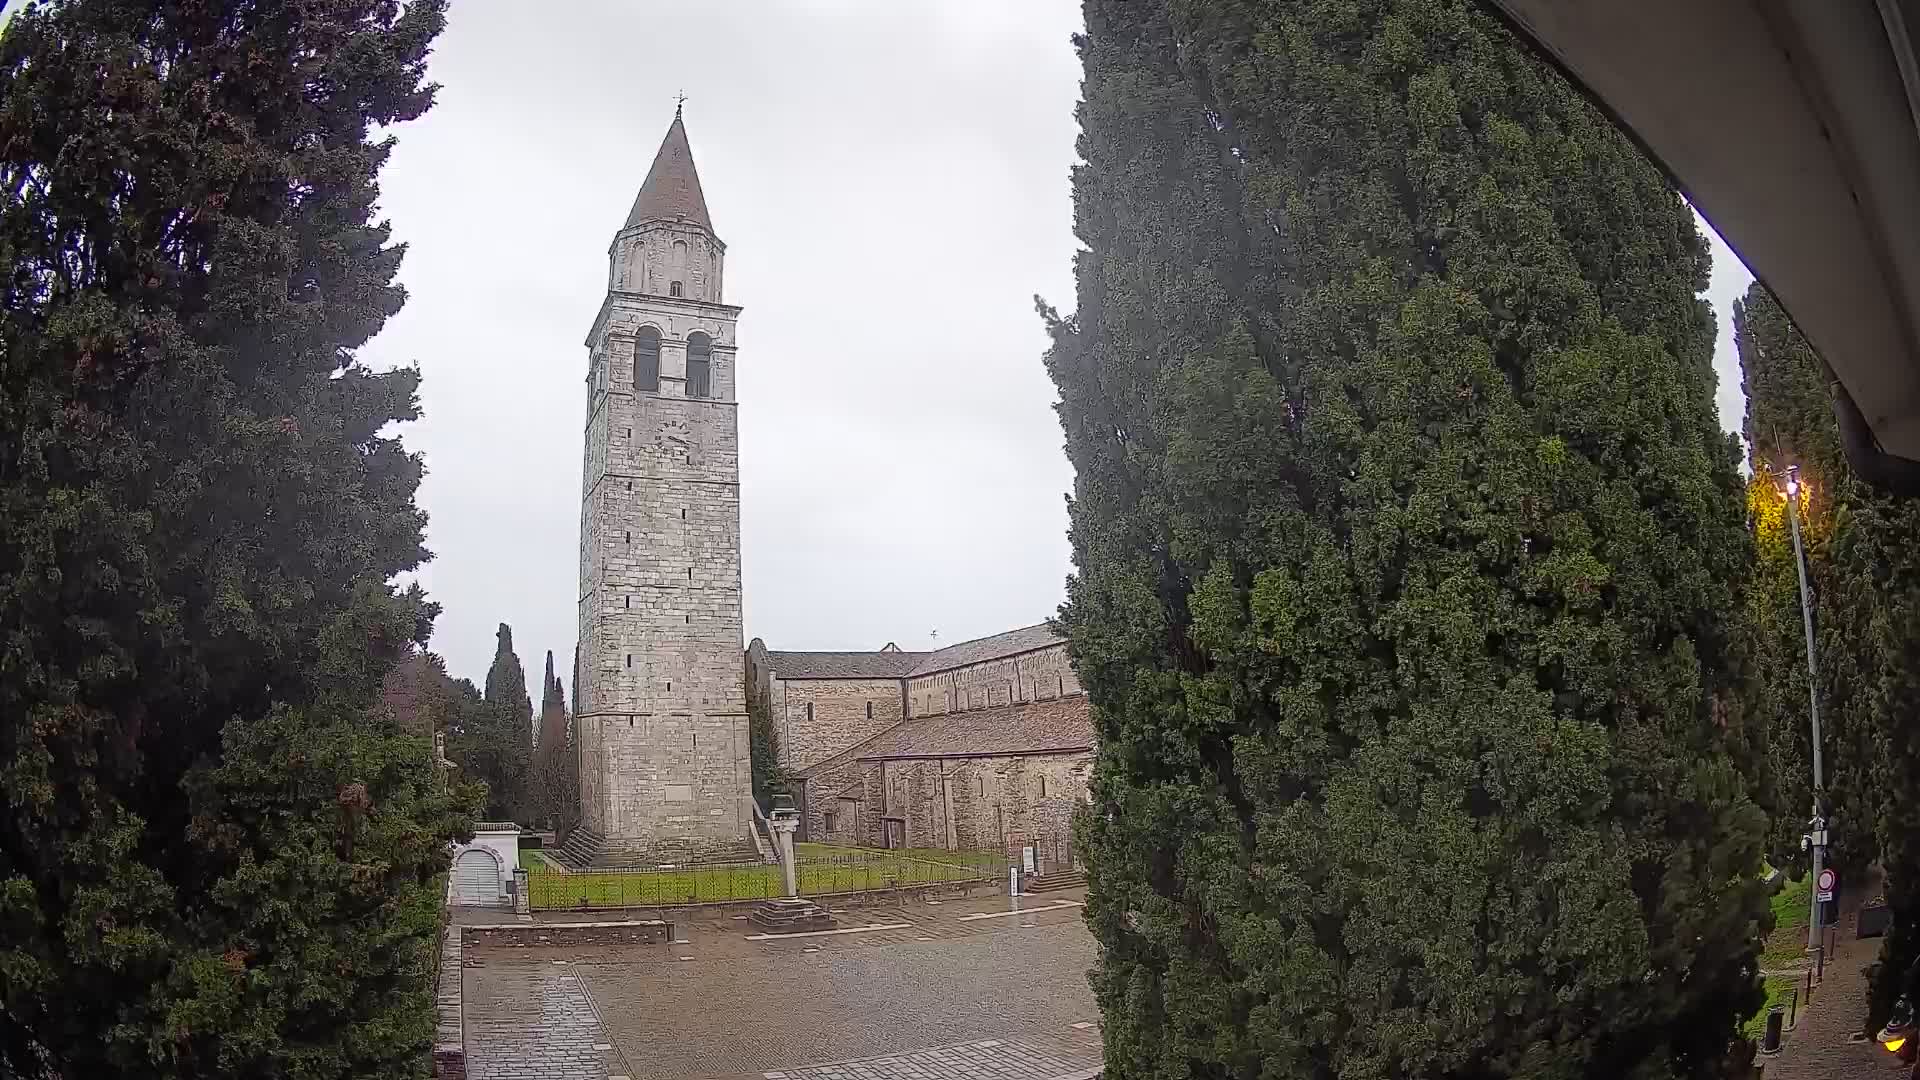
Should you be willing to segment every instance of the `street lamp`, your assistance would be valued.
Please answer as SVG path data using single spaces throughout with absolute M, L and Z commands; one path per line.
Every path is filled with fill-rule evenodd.
M 1812 800 L 1812 816 L 1809 823 L 1808 845 L 1811 855 L 1812 888 L 1810 892 L 1811 906 L 1808 935 L 1808 949 L 1814 954 L 1816 970 L 1824 967 L 1820 939 L 1820 906 L 1818 882 L 1822 870 L 1827 839 L 1826 822 L 1822 815 L 1823 774 L 1814 635 L 1809 588 L 1797 509 L 1801 485 L 1798 478 L 1798 466 L 1788 466 L 1786 495 L 1803 618 L 1809 685 L 1813 781 Z

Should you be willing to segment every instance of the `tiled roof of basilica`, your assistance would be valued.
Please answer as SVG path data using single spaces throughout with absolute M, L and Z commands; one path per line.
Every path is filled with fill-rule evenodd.
M 1065 642 L 1047 622 L 944 647 L 930 653 L 917 654 L 923 659 L 907 674 L 918 676 L 984 662 L 1039 649 Z
M 783 679 L 896 679 L 906 676 L 926 654 L 897 651 L 771 651 L 767 654 L 773 674 Z
M 853 761 L 1002 756 L 1091 750 L 1096 743 L 1087 696 L 1075 694 L 1061 698 L 911 719 L 891 727 L 863 743 L 808 768 L 806 774 L 819 775 Z
M 767 651 L 773 673 L 783 679 L 852 679 L 901 678 L 925 675 L 1055 646 L 1066 641 L 1046 622 L 944 647 L 931 652 L 906 652 L 891 648 L 883 651 Z

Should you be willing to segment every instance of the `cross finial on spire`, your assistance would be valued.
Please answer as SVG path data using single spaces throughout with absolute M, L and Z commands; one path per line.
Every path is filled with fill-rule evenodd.
M 687 96 L 682 89 L 676 96 L 676 112 L 675 116 L 676 120 L 681 119 L 682 110 L 684 103 L 687 99 Z

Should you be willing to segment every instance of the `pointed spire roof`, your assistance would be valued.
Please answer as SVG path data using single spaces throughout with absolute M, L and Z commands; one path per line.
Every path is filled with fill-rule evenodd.
M 661 145 L 625 223 L 628 228 L 647 220 L 681 219 L 713 231 L 680 111 L 676 107 L 676 115 Z

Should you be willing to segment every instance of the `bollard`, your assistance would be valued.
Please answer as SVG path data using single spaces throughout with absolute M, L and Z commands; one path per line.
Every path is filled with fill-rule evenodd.
M 1759 1054 L 1772 1056 L 1779 1053 L 1782 1047 L 1782 1034 L 1784 1019 L 1784 1006 L 1776 1005 L 1770 1007 L 1767 1014 Z
M 1798 988 L 1789 991 L 1788 1006 L 1788 1016 L 1785 1030 L 1791 1030 L 1795 1027 L 1797 1019 L 1797 1008 L 1800 996 Z

